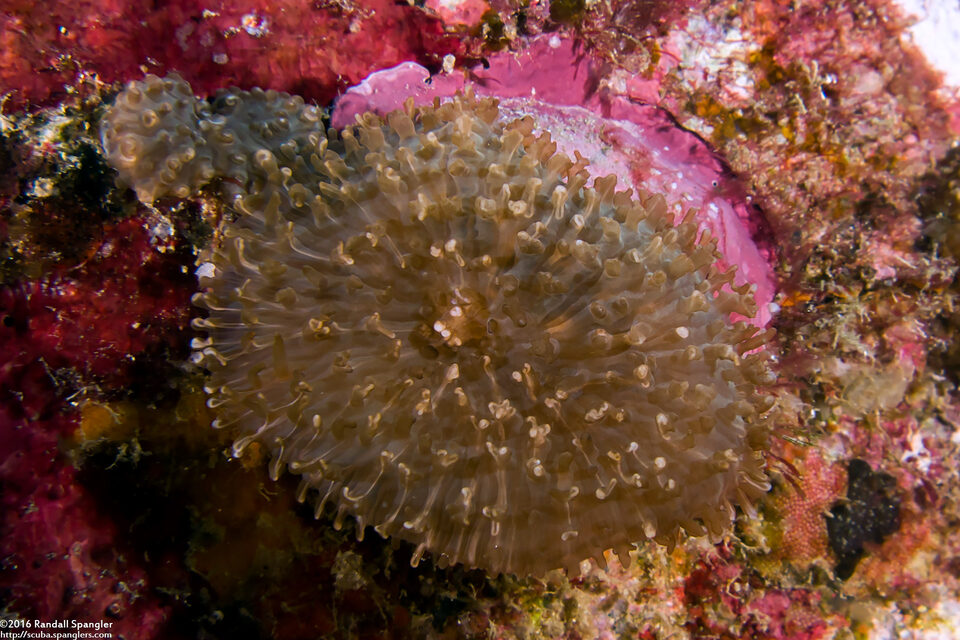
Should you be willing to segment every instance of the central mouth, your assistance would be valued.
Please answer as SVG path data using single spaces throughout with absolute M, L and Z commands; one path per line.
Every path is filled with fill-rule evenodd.
M 487 300 L 476 292 L 455 287 L 451 294 L 437 306 L 440 312 L 432 326 L 435 336 L 446 345 L 455 350 L 465 345 L 476 345 L 493 337 L 499 323 L 491 317 Z

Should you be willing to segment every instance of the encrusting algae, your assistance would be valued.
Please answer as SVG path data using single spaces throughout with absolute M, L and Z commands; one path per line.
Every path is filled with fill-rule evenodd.
M 428 550 L 440 565 L 461 563 L 495 572 L 538 574 L 563 566 L 575 571 L 581 560 L 614 549 L 625 563 L 631 543 L 646 539 L 673 546 L 681 533 L 718 537 L 730 526 L 734 503 L 748 509 L 768 487 L 764 466 L 773 399 L 761 389 L 775 381 L 762 348 L 772 335 L 729 315 L 753 316 L 756 308 L 749 286 L 733 287 L 733 272 L 718 270 L 716 242 L 688 216 L 676 226 L 661 196 L 615 190 L 616 177 L 597 178 L 590 188 L 583 161 L 557 154 L 548 134 L 534 135 L 533 120 L 499 121 L 496 100 L 464 96 L 379 117 L 368 113 L 341 133 L 324 130 L 317 110 L 284 93 L 224 89 L 209 101 L 197 101 L 183 79 L 150 77 L 128 85 L 104 119 L 101 138 L 109 160 L 145 203 L 164 196 L 184 197 L 216 178 L 234 212 L 202 274 L 195 303 L 208 313 L 194 323 L 208 338 L 195 341 L 195 361 L 210 371 L 208 404 L 218 412 L 214 425 L 235 435 L 235 456 L 255 441 L 270 452 L 273 479 L 285 468 L 301 477 L 300 499 L 316 493 L 316 512 L 333 503 L 338 527 L 351 514 L 361 537 L 366 526 L 416 544 L 413 565 Z

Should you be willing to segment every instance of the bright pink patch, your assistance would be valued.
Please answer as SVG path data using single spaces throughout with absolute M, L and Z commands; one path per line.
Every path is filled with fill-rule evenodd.
M 370 110 L 383 114 L 398 108 L 412 95 L 416 104 L 427 104 L 437 97 L 448 97 L 470 85 L 477 94 L 500 97 L 503 117 L 533 116 L 542 130 L 549 131 L 561 151 L 571 156 L 576 149 L 590 162 L 589 169 L 594 176 L 617 175 L 620 188 L 642 189 L 663 194 L 679 218 L 687 209 L 697 209 L 699 223 L 717 238 L 726 264 L 738 266 L 736 283 L 754 283 L 759 310 L 754 322 L 764 326 L 770 321 L 776 284 L 769 261 L 772 251 L 757 245 L 764 223 L 757 209 L 751 205 L 741 184 L 700 137 L 678 126 L 668 111 L 606 88 L 598 91 L 599 72 L 596 63 L 570 41 L 553 36 L 536 38 L 521 54 L 510 52 L 491 57 L 488 68 L 476 67 L 469 71 L 431 76 L 426 69 L 410 62 L 372 74 L 359 85 L 348 90 L 337 104 L 331 120 L 335 128 L 350 125 L 357 114 Z
M 484 13 L 490 10 L 489 5 L 483 0 L 426 0 L 425 7 L 436 13 L 447 25 L 463 25 L 470 26 L 478 24 Z

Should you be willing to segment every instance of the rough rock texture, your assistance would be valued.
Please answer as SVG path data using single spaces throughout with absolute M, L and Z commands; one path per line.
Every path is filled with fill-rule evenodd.
M 210 370 L 210 405 L 220 412 L 214 425 L 236 434 L 235 455 L 254 445 L 270 452 L 273 478 L 285 467 L 302 477 L 301 498 L 316 490 L 318 513 L 328 501 L 361 525 L 417 543 L 414 564 L 429 549 L 441 564 L 460 562 L 495 572 L 539 573 L 615 549 L 625 562 L 630 543 L 649 537 L 670 546 L 682 531 L 720 536 L 733 518 L 733 502 L 747 507 L 767 488 L 763 455 L 772 400 L 756 388 L 774 381 L 761 351 L 771 334 L 728 318 L 757 312 L 748 286 L 729 288 L 734 274 L 715 269 L 715 242 L 688 220 L 675 226 L 660 196 L 615 191 L 615 177 L 599 178 L 590 189 L 582 163 L 556 153 L 548 135 L 534 136 L 531 120 L 502 123 L 494 100 L 459 97 L 449 103 L 394 112 L 384 120 L 369 114 L 341 134 L 322 131 L 316 111 L 284 93 L 222 91 L 209 103 L 195 101 L 185 82 L 174 76 L 130 84 L 105 119 L 102 136 L 108 159 L 145 202 L 164 195 L 184 196 L 212 178 L 222 178 L 238 218 L 225 226 L 195 301 L 210 314 L 195 324 L 209 335 L 195 344 L 197 361 Z
M 465 47 L 460 38 L 446 31 L 442 22 L 424 8 L 388 0 L 364 0 L 360 2 L 302 2 L 298 0 L 239 0 L 235 2 L 200 3 L 193 0 L 171 0 L 159 11 L 151 0 L 82 0 L 78 2 L 57 1 L 41 5 L 21 0 L 10 0 L 0 15 L 0 84 L 9 95 L 4 110 L 54 104 L 73 91 L 67 89 L 78 80 L 95 76 L 108 83 L 140 75 L 146 67 L 159 74 L 176 69 L 204 93 L 233 82 L 291 90 L 323 104 L 376 69 L 410 59 L 439 68 L 445 54 L 460 55 Z M 294 53 L 309 51 L 308 57 Z

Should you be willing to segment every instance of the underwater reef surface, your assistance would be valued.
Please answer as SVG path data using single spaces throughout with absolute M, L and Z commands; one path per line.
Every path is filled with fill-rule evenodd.
M 114 638 L 491 637 L 596 638 L 950 638 L 960 633 L 960 475 L 958 469 L 957 227 L 960 217 L 957 99 L 904 35 L 910 22 L 888 2 L 488 3 L 241 2 L 219 7 L 177 0 L 158 13 L 142 2 L 5 3 L 0 88 L 5 97 L 0 125 L 0 600 L 1 619 L 110 621 Z M 655 179 L 663 158 L 687 179 L 675 192 L 698 198 L 727 261 L 766 295 L 764 323 L 774 328 L 779 415 L 767 460 L 773 488 L 717 543 L 688 539 L 672 550 L 638 540 L 627 568 L 614 555 L 582 564 L 580 577 L 556 571 L 537 577 L 494 576 L 456 566 L 439 569 L 428 555 L 413 569 L 414 546 L 369 535 L 358 542 L 348 518 L 340 531 L 296 501 L 296 480 L 272 481 L 258 456 L 233 458 L 205 403 L 203 371 L 189 363 L 198 265 L 230 211 L 216 189 L 145 205 L 116 180 L 100 146 L 99 122 L 123 84 L 146 73 L 181 72 L 201 97 L 229 84 L 289 91 L 349 122 L 349 109 L 390 108 L 409 95 L 428 97 L 470 84 L 517 116 L 534 112 L 567 150 L 581 148 L 596 176 L 608 166 L 625 180 Z M 690 140 L 689 153 L 663 154 L 641 143 L 649 139 Z

